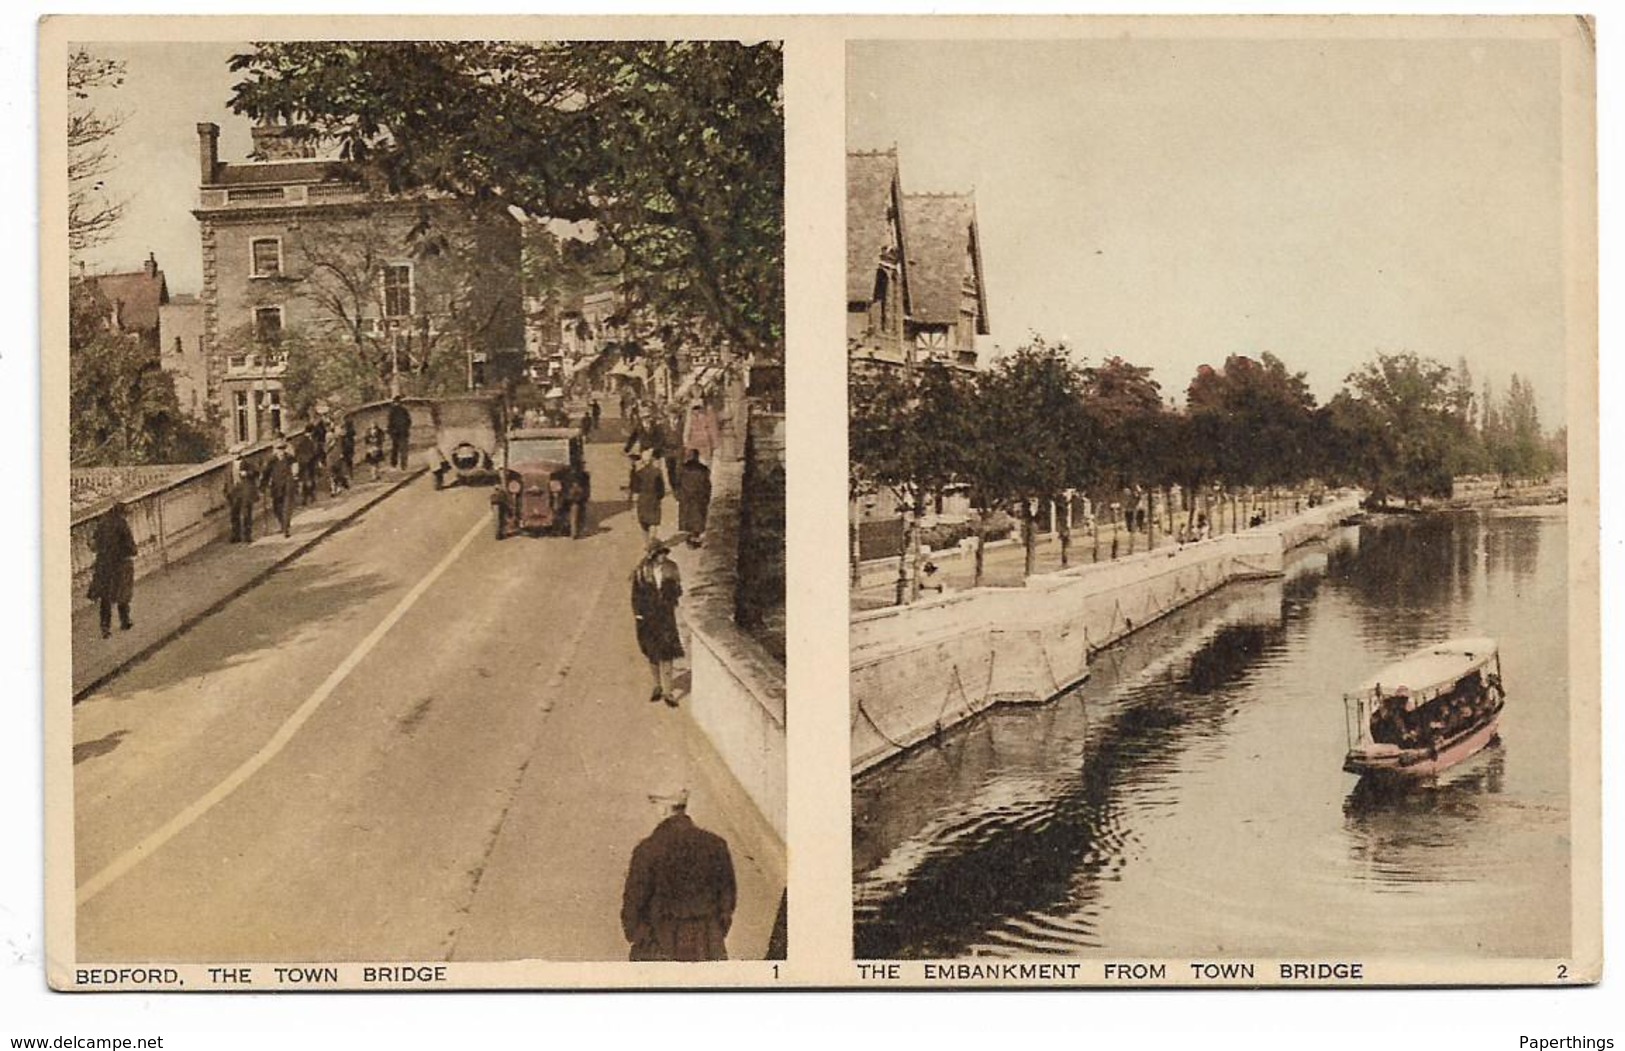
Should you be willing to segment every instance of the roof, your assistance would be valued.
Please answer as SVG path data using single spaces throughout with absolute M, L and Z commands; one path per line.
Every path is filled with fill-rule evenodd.
M 329 181 L 343 181 L 340 162 L 324 159 L 301 159 L 284 161 L 247 163 L 239 162 L 224 162 L 219 165 L 210 186 L 239 186 L 244 185 L 306 183 Z
M 143 271 L 97 275 L 85 278 L 94 284 L 100 294 L 116 312 L 119 326 L 123 331 L 136 332 L 156 331 L 159 323 L 159 307 L 170 302 L 163 271 Z
M 962 290 L 965 279 L 968 253 L 977 296 L 979 317 L 978 334 L 989 333 L 974 201 L 970 194 L 908 194 L 903 197 L 903 216 L 908 234 L 906 245 L 911 318 L 917 322 L 951 324 L 959 321 Z
M 522 428 L 512 429 L 507 432 L 507 436 L 511 439 L 553 439 L 572 438 L 580 436 L 580 429 L 571 427 L 542 427 L 540 428 Z
M 874 293 L 875 271 L 882 250 L 890 239 L 888 228 L 894 202 L 900 195 L 899 169 L 895 149 L 882 151 L 847 153 L 847 263 L 848 301 L 868 301 Z
M 1484 665 L 1495 656 L 1498 648 L 1494 639 L 1482 637 L 1470 637 L 1451 640 L 1418 650 L 1387 666 L 1360 685 L 1359 692 L 1369 692 L 1380 687 L 1385 696 L 1416 695 L 1442 687 L 1448 687 L 1475 669 Z

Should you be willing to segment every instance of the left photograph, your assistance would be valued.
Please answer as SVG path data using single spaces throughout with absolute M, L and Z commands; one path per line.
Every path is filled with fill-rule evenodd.
M 780 43 L 719 41 L 78 41 L 60 25 L 41 59 L 45 89 L 66 92 L 66 160 L 41 239 L 66 243 L 66 271 L 42 276 L 64 338 L 44 344 L 46 474 L 70 500 L 68 536 L 49 536 L 45 586 L 71 614 L 71 639 L 48 635 L 49 707 L 71 708 L 71 746 L 52 749 L 49 821 L 71 823 L 71 879 L 73 967 L 59 988 L 153 982 L 115 964 L 209 963 L 210 985 L 422 984 L 441 962 L 777 960 L 786 956 L 783 52 Z

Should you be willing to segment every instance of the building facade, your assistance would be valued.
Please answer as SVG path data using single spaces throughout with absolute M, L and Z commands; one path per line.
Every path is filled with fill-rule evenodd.
M 207 370 L 203 323 L 203 303 L 194 294 L 175 294 L 160 306 L 158 320 L 158 347 L 161 365 L 172 377 L 178 401 L 183 411 L 201 421 L 208 417 L 207 385 Z
M 202 400 L 222 415 L 230 441 L 254 442 L 292 427 L 284 381 L 287 368 L 285 337 L 294 334 L 324 354 L 355 355 L 364 374 L 377 374 L 380 390 L 424 393 L 431 387 L 471 389 L 518 376 L 524 365 L 524 315 L 519 286 L 521 240 L 518 220 L 506 211 L 432 195 L 389 196 L 371 192 L 336 161 L 315 157 L 309 143 L 284 126 L 254 128 L 255 160 L 225 163 L 218 156 L 219 126 L 198 124 L 200 189 L 197 209 L 204 267 L 200 300 L 203 358 Z
M 849 152 L 847 160 L 847 330 L 849 356 L 854 360 L 891 365 L 936 362 L 973 370 L 977 363 L 976 337 L 990 334 L 974 197 L 968 194 L 905 194 L 895 150 Z

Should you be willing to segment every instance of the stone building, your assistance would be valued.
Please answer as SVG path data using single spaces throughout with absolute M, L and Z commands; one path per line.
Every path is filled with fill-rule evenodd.
M 519 286 L 521 239 L 519 222 L 507 211 L 428 194 L 390 196 L 368 190 L 341 162 L 315 156 L 310 141 L 284 125 L 253 128 L 254 160 L 226 162 L 219 159 L 219 126 L 199 123 L 199 220 L 204 270 L 201 296 L 204 402 L 220 411 L 232 441 L 257 441 L 292 426 L 283 384 L 287 365 L 283 337 L 293 332 L 325 353 L 357 355 L 383 389 L 419 393 L 432 388 L 472 388 L 518 377 L 524 365 L 524 315 Z
M 891 364 L 939 362 L 974 370 L 977 362 L 976 338 L 990 333 L 974 198 L 968 194 L 904 194 L 895 149 L 848 153 L 847 216 L 847 329 L 849 353 L 854 360 Z
M 136 271 L 82 276 L 79 280 L 95 291 L 106 311 L 105 324 L 108 331 L 135 339 L 156 354 L 160 344 L 160 311 L 170 300 L 166 279 L 155 257 L 150 253 L 141 270 Z
M 201 300 L 194 294 L 175 294 L 159 307 L 158 324 L 158 349 L 162 367 L 171 375 L 179 403 L 183 411 L 200 420 L 207 418 L 207 356 L 205 350 L 203 328 L 203 306 Z

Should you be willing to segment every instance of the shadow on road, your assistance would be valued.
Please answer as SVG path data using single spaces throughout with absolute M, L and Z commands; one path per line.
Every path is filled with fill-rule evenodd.
M 208 616 L 93 694 L 105 700 L 117 700 L 191 679 L 205 679 L 259 652 L 290 643 L 299 636 L 374 599 L 389 590 L 393 582 L 376 572 L 335 577 L 330 566 L 294 563 L 276 570 L 267 580 Z

